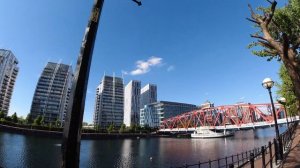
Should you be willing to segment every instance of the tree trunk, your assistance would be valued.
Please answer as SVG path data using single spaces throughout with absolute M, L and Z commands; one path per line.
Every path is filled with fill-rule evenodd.
M 298 111 L 296 112 L 299 116 L 300 114 L 300 72 L 298 67 L 298 63 L 290 61 L 291 60 L 286 59 L 282 59 L 284 64 L 291 79 L 293 84 L 293 90 L 298 100 Z

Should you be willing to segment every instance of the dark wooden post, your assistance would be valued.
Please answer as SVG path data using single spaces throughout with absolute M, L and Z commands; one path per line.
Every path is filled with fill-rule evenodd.
M 89 75 L 90 68 L 93 52 L 94 45 L 97 33 L 99 21 L 99 17 L 100 17 L 104 0 L 95 0 L 93 7 L 92 12 L 87 28 L 86 28 L 84 37 L 82 42 L 75 73 L 72 83 L 72 87 L 70 96 L 70 100 L 68 106 L 68 110 L 67 115 L 65 120 L 63 136 L 62 151 L 62 168 L 78 168 L 79 166 L 80 151 L 81 129 L 83 117 L 85 102 L 86 93 Z

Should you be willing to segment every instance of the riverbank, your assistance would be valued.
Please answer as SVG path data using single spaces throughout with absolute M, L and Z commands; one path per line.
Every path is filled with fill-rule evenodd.
M 82 133 L 82 134 L 81 138 L 85 140 L 94 139 L 111 139 L 130 138 L 140 138 L 159 137 L 167 137 L 169 136 L 152 133 Z M 31 129 L 16 127 L 4 125 L 0 124 L 0 130 L 1 132 L 5 132 L 21 134 L 32 136 L 47 137 L 52 138 L 56 138 L 61 139 L 63 135 L 63 133 L 58 131 L 49 131 L 45 130 Z

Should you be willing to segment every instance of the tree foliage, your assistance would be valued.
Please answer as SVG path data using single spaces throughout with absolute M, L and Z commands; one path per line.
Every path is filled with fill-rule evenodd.
M 18 118 L 16 112 L 11 116 L 12 122 L 17 123 L 18 122 Z
M 61 122 L 59 118 L 57 118 L 54 124 L 56 128 L 57 127 L 61 127 Z
M 5 113 L 2 111 L 0 111 L 0 119 L 3 118 L 5 118 Z
M 31 116 L 30 113 L 29 113 L 26 118 L 25 120 L 27 124 L 31 124 L 33 121 Z
M 126 129 L 126 125 L 124 124 L 122 124 L 119 130 L 119 133 L 124 133 Z
M 114 125 L 113 124 L 109 124 L 111 125 L 107 128 L 107 132 L 110 133 L 114 130 Z
M 258 46 L 258 50 L 254 50 L 253 54 L 261 57 L 265 57 L 269 60 L 276 59 L 282 62 L 286 69 L 287 74 L 291 77 L 292 87 L 299 104 L 300 98 L 300 56 L 299 52 L 300 40 L 300 0 L 289 0 L 287 5 L 283 7 L 276 9 L 277 1 L 266 0 L 272 5 L 268 8 L 259 7 L 256 14 L 249 4 L 249 7 L 252 17 L 247 19 L 254 23 L 259 30 L 255 33 L 250 36 L 256 40 L 248 46 L 251 48 Z
M 33 123 L 33 125 L 42 125 L 43 123 L 44 117 L 43 117 L 39 115 L 40 116 L 37 116 Z
M 293 90 L 293 85 L 290 77 L 287 72 L 286 68 L 282 65 L 279 72 L 279 75 L 281 79 L 281 83 L 279 84 L 277 84 L 278 90 L 277 89 L 277 94 L 285 98 L 286 98 L 286 104 L 287 110 L 289 115 L 293 115 L 297 113 L 296 112 L 298 108 L 299 105 L 297 99 Z

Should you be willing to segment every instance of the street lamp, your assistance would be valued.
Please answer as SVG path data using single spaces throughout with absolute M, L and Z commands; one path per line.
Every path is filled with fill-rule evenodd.
M 274 80 L 273 82 L 271 78 L 265 78 L 262 83 L 262 86 L 266 89 L 268 90 L 271 102 L 273 114 L 275 125 L 275 127 L 276 137 L 279 142 L 279 158 L 281 161 L 283 154 L 282 147 L 282 143 L 280 137 L 277 121 L 277 115 L 276 117 L 275 107 L 273 101 L 271 89 L 274 85 Z
M 288 115 L 286 108 L 286 99 L 283 97 L 281 97 L 277 99 L 278 102 L 284 106 L 285 113 L 287 124 L 287 128 L 289 128 Z
M 100 17 L 104 1 L 105 0 L 95 0 L 92 11 L 85 33 L 81 46 L 76 67 L 75 74 L 72 83 L 72 88 L 70 94 L 70 99 L 68 105 L 68 109 L 67 114 L 65 119 L 63 135 L 62 150 L 62 168 L 78 168 L 79 166 L 80 151 L 81 129 L 83 117 L 85 102 L 86 93 L 88 81 L 91 62 L 93 53 L 94 45 L 96 38 L 98 27 Z M 141 4 L 140 0 L 132 0 L 140 6 Z

